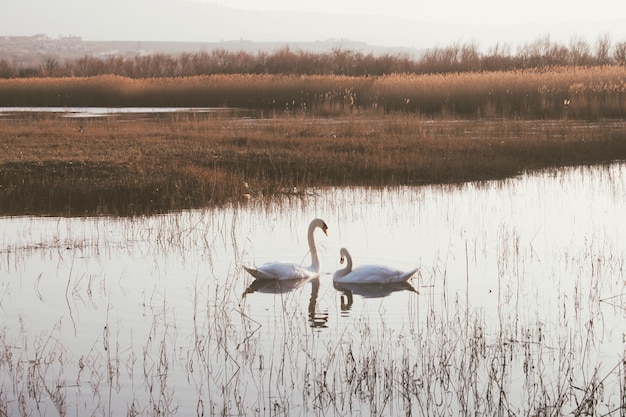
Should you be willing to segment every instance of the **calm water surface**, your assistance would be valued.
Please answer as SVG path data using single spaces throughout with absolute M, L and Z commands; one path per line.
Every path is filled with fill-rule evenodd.
M 503 181 L 450 186 L 411 187 L 392 189 L 318 189 L 305 199 L 277 200 L 274 204 L 215 210 L 200 210 L 143 218 L 0 218 L 0 408 L 8 415 L 397 415 L 402 413 L 436 415 L 463 414 L 611 413 L 623 407 L 626 398 L 624 264 L 626 253 L 626 163 L 602 167 L 553 170 Z M 307 225 L 314 216 L 324 218 L 330 229 L 327 237 L 318 229 L 315 235 L 322 263 L 320 279 L 277 286 L 257 283 L 240 267 L 276 260 L 310 263 L 306 239 Z M 410 288 L 334 288 L 331 275 L 339 267 L 339 248 L 348 247 L 356 264 L 379 263 L 406 269 L 421 267 Z

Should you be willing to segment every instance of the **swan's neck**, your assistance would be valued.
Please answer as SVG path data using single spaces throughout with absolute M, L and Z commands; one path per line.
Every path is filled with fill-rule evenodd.
M 345 273 L 347 274 L 351 272 L 352 270 L 352 261 L 351 256 L 348 252 L 344 252 L 344 257 L 346 262 L 346 266 L 344 269 Z
M 352 260 L 350 254 L 345 250 L 341 250 L 342 264 L 345 260 L 346 266 L 342 269 L 340 271 L 338 275 L 339 276 L 344 276 L 350 273 L 352 269 Z
M 316 246 L 314 236 L 314 231 L 317 226 L 311 225 L 308 231 L 308 243 L 311 255 L 312 260 L 311 269 L 312 271 L 319 272 L 320 264 Z

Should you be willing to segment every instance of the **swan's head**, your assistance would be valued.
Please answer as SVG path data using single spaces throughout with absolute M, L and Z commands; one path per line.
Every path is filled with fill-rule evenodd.
M 319 227 L 323 231 L 326 236 L 328 236 L 328 227 L 324 220 L 317 218 L 311 222 L 311 227 L 316 228 L 314 227 Z
M 340 264 L 343 264 L 345 261 L 347 256 L 348 257 L 349 257 L 349 253 L 347 249 L 345 248 L 341 248 L 340 251 Z

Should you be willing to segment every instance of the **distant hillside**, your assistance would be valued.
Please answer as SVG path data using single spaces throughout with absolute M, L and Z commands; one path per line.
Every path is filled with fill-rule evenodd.
M 184 52 L 194 53 L 204 51 L 208 52 L 218 49 L 237 52 L 242 51 L 254 54 L 260 51 L 271 53 L 288 46 L 293 51 L 301 50 L 311 52 L 327 52 L 338 49 L 377 55 L 385 54 L 396 55 L 400 54 L 415 58 L 420 56 L 422 52 L 416 49 L 397 47 L 395 48 L 371 45 L 361 42 L 346 40 L 330 40 L 314 42 L 255 42 L 242 40 L 238 41 L 206 42 L 183 42 L 135 41 L 87 41 L 75 36 L 52 38 L 45 35 L 36 35 L 32 36 L 0 36 L 0 59 L 5 59 L 23 66 L 36 66 L 50 58 L 60 61 L 79 58 L 86 55 L 98 57 L 115 56 L 133 57 L 139 55 L 145 55 L 161 53 L 175 56 Z

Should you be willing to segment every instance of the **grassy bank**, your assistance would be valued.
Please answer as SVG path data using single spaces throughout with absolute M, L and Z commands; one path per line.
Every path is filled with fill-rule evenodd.
M 475 72 L 421 75 L 400 74 L 374 77 L 260 75 L 219 75 L 176 78 L 157 78 L 135 79 L 116 76 L 103 76 L 84 78 L 41 78 L 0 80 L 0 106 L 98 106 L 113 107 L 178 106 L 221 107 L 226 106 L 274 111 L 296 110 L 318 115 L 343 115 L 357 111 L 414 112 L 429 117 L 496 117 L 536 119 L 567 118 L 588 119 L 626 117 L 626 68 L 622 66 L 570 67 L 515 71 Z
M 306 187 L 362 185 L 374 186 L 457 182 L 508 177 L 524 171 L 562 165 L 593 164 L 626 158 L 626 124 L 622 122 L 530 121 L 434 121 L 404 114 L 362 117 L 353 116 L 336 119 L 286 116 L 267 119 L 226 118 L 208 114 L 173 114 L 148 118 L 118 116 L 81 120 L 39 114 L 0 118 L 0 214 L 141 214 L 264 198 L 276 194 L 299 192 Z

